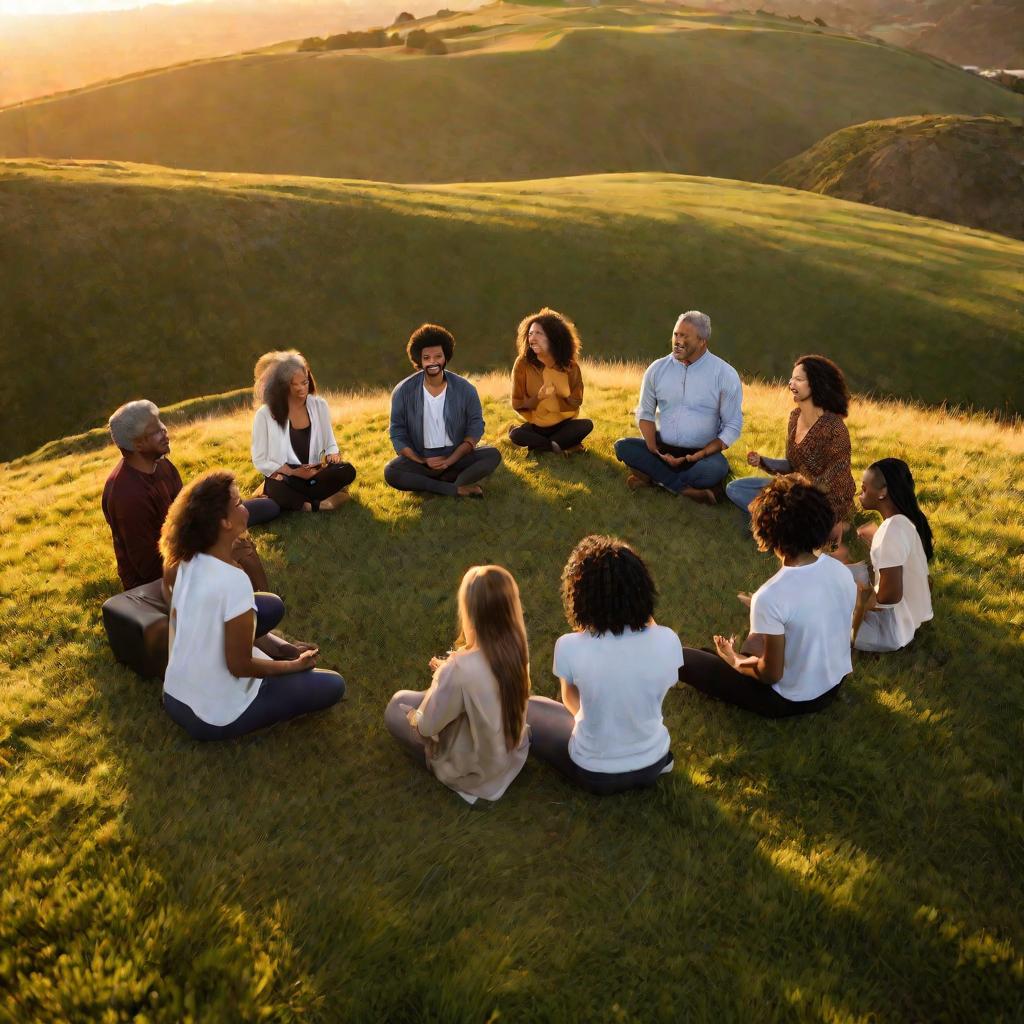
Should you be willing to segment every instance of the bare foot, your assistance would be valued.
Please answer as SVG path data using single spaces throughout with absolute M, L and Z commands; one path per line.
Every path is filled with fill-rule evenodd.
M 286 641 L 279 645 L 276 655 L 277 660 L 292 660 L 298 658 L 301 653 L 312 650 L 319 650 L 317 645 L 304 642 L 288 642 Z
M 312 512 L 312 504 L 308 502 L 304 502 L 302 508 L 302 512 Z
M 330 511 L 336 509 L 345 503 L 352 497 L 347 490 L 343 489 L 338 492 L 334 495 L 320 502 L 320 511 Z
M 469 485 L 465 486 L 459 486 L 457 490 L 459 497 L 483 498 L 484 494 L 482 488 L 478 485 Z
M 631 490 L 635 491 L 642 488 L 651 486 L 651 478 L 645 474 L 634 471 L 629 474 L 626 479 L 626 484 Z
M 577 444 L 567 448 L 563 450 L 563 453 L 567 455 L 577 453 L 582 453 L 586 451 L 586 449 L 583 444 Z
M 700 504 L 711 505 L 716 505 L 718 501 L 715 493 L 712 489 L 687 487 L 680 490 L 679 496 L 688 498 Z

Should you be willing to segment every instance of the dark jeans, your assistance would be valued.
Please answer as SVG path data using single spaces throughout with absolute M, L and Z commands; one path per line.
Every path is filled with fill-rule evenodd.
M 609 773 L 589 771 L 575 764 L 569 756 L 568 745 L 575 723 L 574 717 L 562 703 L 544 697 L 535 696 L 528 698 L 527 719 L 531 734 L 530 754 L 550 764 L 571 782 L 596 795 L 610 795 L 631 789 L 651 787 L 673 762 L 671 751 L 651 765 L 641 769 L 620 773 Z
M 275 501 L 282 509 L 291 511 L 300 510 L 307 501 L 316 509 L 321 501 L 328 499 L 353 482 L 356 476 L 356 471 L 350 463 L 329 463 L 314 476 L 308 479 L 296 476 L 286 476 L 281 480 L 266 478 L 264 486 L 264 494 Z
M 693 464 L 675 470 L 647 448 L 646 442 L 641 436 L 617 440 L 614 446 L 616 457 L 627 466 L 649 477 L 655 482 L 675 494 L 687 487 L 702 489 L 712 488 L 721 482 L 729 472 L 728 461 L 721 452 L 706 457 Z M 665 443 L 657 432 L 656 443 L 659 452 L 676 457 L 693 454 L 697 449 L 679 447 Z
M 285 606 L 283 600 L 275 594 L 263 592 L 256 592 L 255 597 L 256 610 L 255 617 L 255 638 L 261 638 L 275 628 L 282 621 L 285 611 Z
M 258 496 L 243 502 L 249 514 L 249 526 L 262 525 L 275 519 L 280 515 L 281 507 L 272 498 L 264 496 Z
M 580 444 L 594 430 L 592 421 L 585 419 L 570 419 L 554 425 L 545 427 L 527 423 L 516 425 L 509 429 L 509 439 L 516 445 L 537 451 L 552 451 L 552 442 L 557 444 L 562 451 Z
M 476 483 L 493 473 L 501 461 L 500 452 L 494 447 L 482 446 L 476 448 L 444 471 L 436 470 L 400 455 L 391 460 L 384 468 L 384 479 L 388 485 L 399 490 L 412 491 L 423 491 L 455 497 L 460 486 L 468 486 Z M 456 445 L 437 449 L 425 449 L 421 457 L 428 458 L 438 456 L 445 457 L 454 452 Z
M 246 710 L 233 722 L 223 726 L 215 726 L 200 720 L 187 705 L 166 694 L 163 698 L 164 707 L 169 716 L 194 739 L 204 741 L 235 738 L 308 713 L 326 709 L 339 701 L 345 694 L 345 682 L 337 672 L 320 669 L 311 670 L 263 679 L 256 697 Z
M 781 696 L 771 686 L 753 679 L 735 670 L 716 654 L 686 647 L 684 651 L 684 662 L 679 671 L 679 680 L 695 688 L 708 696 L 769 718 L 785 718 L 818 711 L 832 702 L 838 694 L 841 683 L 814 699 L 806 701 L 791 701 Z

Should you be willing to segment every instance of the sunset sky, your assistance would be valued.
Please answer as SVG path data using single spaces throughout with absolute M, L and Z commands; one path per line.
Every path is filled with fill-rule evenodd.
M 145 6 L 154 0 L 0 0 L 0 14 L 57 14 L 122 9 Z M 175 4 L 191 2 L 191 0 L 158 0 L 165 4 Z

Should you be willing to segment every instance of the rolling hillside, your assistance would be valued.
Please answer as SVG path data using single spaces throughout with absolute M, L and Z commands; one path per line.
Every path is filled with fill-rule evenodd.
M 771 723 L 677 687 L 663 701 L 676 767 L 654 790 L 598 799 L 570 786 L 532 758 L 498 804 L 470 808 L 403 755 L 384 730 L 381 712 L 394 689 L 428 685 L 427 660 L 452 644 L 455 588 L 467 565 L 495 561 L 510 568 L 522 588 L 535 693 L 553 696 L 552 644 L 565 629 L 558 575 L 571 546 L 592 530 L 625 537 L 649 560 L 661 593 L 656 618 L 695 647 L 746 622 L 735 592 L 760 585 L 776 565 L 754 549 L 741 513 L 627 490 L 610 446 L 630 425 L 640 368 L 585 365 L 586 412 L 598 423 L 584 457 L 531 459 L 508 448 L 482 503 L 424 499 L 385 488 L 387 396 L 330 395 L 338 441 L 359 472 L 351 502 L 335 515 L 287 517 L 252 532 L 275 589 L 287 601 L 286 635 L 320 641 L 323 664 L 346 675 L 348 698 L 330 711 L 235 742 L 193 743 L 161 711 L 158 686 L 113 663 L 103 635 L 99 604 L 119 589 L 99 492 L 116 455 L 100 436 L 60 445 L 0 470 L 0 901 L 0 1017 L 8 1021 L 277 1022 L 443 1024 L 582 1021 L 609 1024 L 1014 1020 L 1024 965 L 1021 727 L 1024 695 L 1018 661 L 1024 621 L 1019 565 L 1024 539 L 1020 475 L 1024 434 L 986 420 L 857 399 L 850 410 L 856 472 L 873 459 L 897 454 L 910 462 L 937 541 L 931 570 L 935 617 L 906 652 L 858 659 L 834 707 L 805 719 Z M 173 458 L 186 479 L 219 464 L 254 482 L 247 446 L 251 412 L 196 405 L 171 419 Z M 742 448 L 779 452 L 790 400 L 780 387 L 749 386 Z M 479 380 L 490 438 L 510 419 L 505 378 Z
M 498 3 L 480 10 L 413 23 L 448 38 L 452 53 L 434 58 L 405 52 L 404 47 L 321 53 L 275 51 L 201 62 L 0 111 L 0 156 L 125 160 L 201 170 L 308 175 L 401 182 L 513 180 L 591 173 L 651 170 L 759 180 L 771 169 L 839 128 L 873 119 L 927 113 L 1015 115 L 1024 112 L 1024 98 L 926 56 L 825 32 L 817 27 L 752 15 L 701 14 L 662 5 L 569 8 Z
M 546 302 L 574 316 L 593 357 L 648 360 L 665 352 L 674 316 L 686 308 L 705 308 L 715 319 L 715 348 L 747 375 L 787 375 L 794 357 L 807 350 L 825 351 L 843 364 L 857 390 L 1024 412 L 1020 373 L 1024 336 L 1019 287 L 1024 267 L 1024 243 L 778 187 L 664 175 L 623 175 L 484 185 L 412 186 L 255 176 L 216 176 L 140 166 L 11 162 L 0 165 L 0 311 L 5 351 L 20 369 L 0 379 L 0 459 L 28 450 L 49 439 L 95 425 L 125 398 L 145 394 L 162 403 L 243 386 L 256 356 L 267 349 L 294 345 L 306 351 L 326 384 L 339 387 L 392 383 L 408 371 L 403 347 L 411 329 L 428 318 L 450 325 L 459 340 L 457 363 L 482 369 L 509 366 L 519 317 Z M 985 356 L 964 373 L 965 341 Z
M 854 126 L 838 131 L 770 173 L 766 179 L 770 182 L 982 229 L 1024 239 L 1024 126 L 1018 121 L 992 117 L 970 118 L 951 116 L 897 119 Z

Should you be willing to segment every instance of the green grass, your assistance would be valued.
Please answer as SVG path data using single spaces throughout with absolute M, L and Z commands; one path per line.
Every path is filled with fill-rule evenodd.
M 851 126 L 830 135 L 766 175 L 767 182 L 923 215 L 1024 239 L 1024 179 L 1019 172 L 1024 151 L 1024 132 L 1020 121 L 990 116 L 974 117 L 948 115 L 889 119 Z
M 663 171 L 755 180 L 839 128 L 873 119 L 929 113 L 1021 115 L 1024 98 L 930 57 L 773 18 L 699 13 L 657 5 L 626 3 L 597 9 L 495 4 L 451 18 L 422 20 L 424 27 L 444 32 L 472 23 L 485 30 L 451 42 L 454 52 L 442 59 L 408 55 L 401 47 L 357 53 L 260 53 L 201 61 L 0 110 L 0 156 L 123 160 L 203 170 L 306 175 L 402 182 L 515 180 L 618 171 Z
M 674 1021 L 1016 1020 L 1024 981 L 1022 677 L 1023 435 L 989 421 L 857 400 L 850 419 L 857 471 L 877 456 L 899 455 L 911 462 L 936 533 L 935 620 L 906 653 L 859 661 L 838 705 L 810 721 L 765 722 L 678 688 L 664 702 L 678 767 L 653 791 L 600 800 L 574 790 L 532 762 L 497 805 L 472 810 L 404 758 L 382 729 L 382 708 L 394 688 L 428 684 L 427 660 L 453 639 L 455 587 L 468 564 L 494 560 L 511 568 L 524 592 L 535 692 L 552 695 L 551 647 L 565 627 L 558 600 L 558 572 L 573 543 L 590 530 L 625 536 L 651 561 L 662 594 L 657 617 L 695 646 L 745 623 L 734 592 L 759 585 L 774 563 L 755 552 L 736 509 L 698 507 L 653 492 L 629 493 L 609 448 L 630 428 L 639 370 L 587 365 L 587 412 L 599 423 L 586 457 L 536 461 L 508 449 L 482 503 L 419 499 L 384 488 L 386 404 L 382 394 L 332 399 L 340 445 L 359 470 L 352 503 L 333 516 L 287 518 L 255 533 L 274 585 L 288 603 L 287 632 L 322 642 L 323 662 L 347 676 L 350 697 L 331 712 L 238 742 L 201 747 L 189 741 L 159 710 L 158 690 L 110 661 L 98 607 L 118 586 L 98 494 L 114 456 L 96 433 L 1 467 L 0 483 L 0 1019 L 19 1020 Z M 252 485 L 247 445 L 250 412 L 225 412 L 227 398 L 176 413 L 172 454 L 185 479 L 212 465 L 230 466 Z M 747 446 L 778 452 L 789 402 L 779 387 L 747 386 L 745 435 L 730 457 L 737 467 Z M 503 377 L 481 381 L 491 439 L 510 419 Z
M 511 366 L 515 326 L 522 316 L 546 303 L 575 317 L 590 355 L 647 361 L 664 353 L 676 314 L 699 307 L 714 317 L 714 348 L 745 374 L 788 375 L 795 356 L 821 350 L 843 365 L 855 389 L 1018 413 L 1024 410 L 1020 371 L 1024 357 L 1023 242 L 777 187 L 666 175 L 622 175 L 483 185 L 413 186 L 258 176 L 207 175 L 112 163 L 72 164 L 0 163 L 0 245 L 5 256 L 0 293 L 5 352 L 18 370 L 0 377 L 0 459 L 21 454 L 53 438 L 100 424 L 121 401 L 144 394 L 161 404 L 244 386 L 259 353 L 284 346 L 301 347 L 324 379 L 339 388 L 392 384 L 409 371 L 403 348 L 411 330 L 427 319 L 445 323 L 458 337 L 457 365 L 491 369 Z

